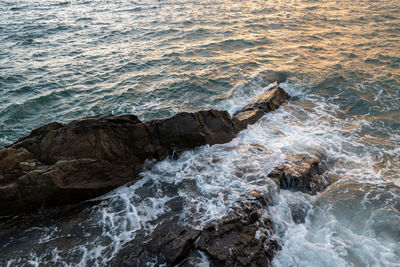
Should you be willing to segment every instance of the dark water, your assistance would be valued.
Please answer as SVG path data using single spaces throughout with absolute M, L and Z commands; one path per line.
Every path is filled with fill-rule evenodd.
M 138 231 L 151 231 L 157 224 L 157 218 L 168 213 L 168 202 L 175 198 L 167 193 L 176 182 L 189 178 L 196 183 L 195 188 L 180 188 L 179 194 L 184 205 L 182 223 L 203 223 L 223 215 L 231 204 L 252 189 L 270 188 L 269 182 L 255 183 L 251 175 L 262 177 L 284 158 L 282 152 L 322 154 L 330 168 L 328 175 L 340 180 L 319 196 L 311 198 L 299 193 L 283 192 L 268 212 L 273 214 L 278 236 L 283 247 L 273 262 L 274 266 L 400 266 L 400 1 L 355 0 L 351 1 L 102 1 L 20 1 L 2 0 L 0 7 L 0 147 L 12 143 L 40 125 L 53 121 L 67 122 L 80 117 L 105 113 L 121 114 L 133 113 L 145 120 L 169 116 L 183 110 L 194 110 L 206 108 L 225 108 L 232 112 L 266 90 L 269 83 L 265 77 L 268 71 L 284 71 L 290 76 L 282 86 L 294 97 L 289 104 L 264 118 L 229 144 L 202 148 L 186 153 L 179 161 L 165 160 L 144 173 L 142 183 L 120 189 L 104 197 L 103 203 L 86 212 L 93 213 L 91 218 L 80 221 L 76 229 L 61 225 L 32 229 L 8 242 L 0 243 L 0 265 L 105 265 L 125 243 L 133 239 Z M 293 202 L 309 206 L 309 214 L 304 224 L 295 224 L 287 211 Z M 161 193 L 140 199 L 135 196 L 142 185 L 157 188 Z M 68 232 L 80 242 L 67 245 L 60 233 Z M 238 177 L 235 171 L 238 167 L 249 170 L 248 176 Z M 261 154 L 253 149 L 254 144 L 264 146 L 268 153 Z M 90 236 L 82 236 L 81 229 L 97 233 Z

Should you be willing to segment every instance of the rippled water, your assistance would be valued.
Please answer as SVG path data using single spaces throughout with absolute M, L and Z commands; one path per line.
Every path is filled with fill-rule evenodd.
M 188 151 L 177 161 L 168 159 L 143 172 L 141 181 L 118 189 L 102 198 L 102 203 L 83 211 L 81 218 L 71 218 L 69 224 L 53 224 L 29 229 L 9 240 L 0 240 L 0 265 L 106 265 L 125 243 L 141 233 L 151 232 L 160 220 L 174 214 L 181 214 L 181 223 L 201 225 L 224 214 L 231 205 L 255 188 L 270 192 L 276 201 L 268 211 L 272 216 L 282 248 L 273 262 L 273 266 L 400 266 L 400 4 L 398 0 L 386 1 L 357 0 L 349 1 L 114 1 L 20 1 L 2 0 L 0 7 L 0 147 L 12 143 L 42 124 L 55 120 L 65 122 L 84 116 L 106 113 L 120 114 L 134 113 L 145 120 L 169 116 L 179 111 L 209 108 L 223 108 L 233 112 L 267 89 L 269 83 L 265 76 L 270 70 L 287 72 L 289 80 L 281 86 L 293 96 L 290 103 L 263 118 L 260 122 L 244 131 L 230 143 Z M 328 175 L 340 180 L 320 195 L 313 197 L 283 190 L 279 196 L 266 175 L 271 169 L 284 160 L 284 152 L 321 154 L 329 168 Z M 305 223 L 296 224 L 288 211 L 294 203 L 303 206 L 309 211 Z

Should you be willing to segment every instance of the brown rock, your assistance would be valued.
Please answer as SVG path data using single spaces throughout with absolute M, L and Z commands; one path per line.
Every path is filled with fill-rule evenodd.
M 267 92 L 258 97 L 255 101 L 247 105 L 241 110 L 234 114 L 233 119 L 239 131 L 240 130 L 245 129 L 248 124 L 253 124 L 266 113 L 276 110 L 279 106 L 286 102 L 290 97 L 283 89 L 278 86 L 272 88 Z
M 281 189 L 289 189 L 299 191 L 313 195 L 324 190 L 330 183 L 321 175 L 326 171 L 326 167 L 323 164 L 318 158 L 310 157 L 305 157 L 293 155 L 289 155 L 285 163 L 276 167 L 268 176 L 273 179 L 274 179 Z
M 146 159 L 162 159 L 174 153 L 208 144 L 210 145 L 228 142 L 234 138 L 240 130 L 246 127 L 248 123 L 253 123 L 264 113 L 275 109 L 288 98 L 283 89 L 276 87 L 259 98 L 232 119 L 227 111 L 213 110 L 207 110 L 190 113 L 182 112 L 170 118 L 143 123 L 134 115 L 125 115 L 121 116 L 105 115 L 85 118 L 73 121 L 66 125 L 54 122 L 34 130 L 30 135 L 7 147 L 0 150 L 0 216 L 33 210 L 39 208 L 77 202 L 99 196 L 114 188 L 136 179 Z
M 273 226 L 272 221 L 262 216 L 264 209 L 264 200 L 260 197 L 241 202 L 229 213 L 220 220 L 208 225 L 202 232 L 196 244 L 200 250 L 206 253 L 211 261 L 217 266 L 268 266 L 279 247 L 277 241 L 272 237 L 273 231 Z
M 174 266 L 193 266 L 200 256 L 200 252 L 207 256 L 212 266 L 268 266 L 279 247 L 277 241 L 272 237 L 273 231 L 272 221 L 263 215 L 265 211 L 265 203 L 263 194 L 254 191 L 251 198 L 237 203 L 227 215 L 220 219 L 210 223 L 200 230 L 187 226 L 180 226 L 174 217 L 171 221 L 165 221 L 154 230 L 149 238 L 139 237 L 132 241 L 123 249 L 119 253 L 111 264 L 117 266 L 141 266 L 150 261 L 157 259 L 157 265 Z
M 256 109 L 254 110 L 247 110 L 236 113 L 234 117 L 234 120 L 238 129 L 243 129 L 247 128 L 247 125 L 256 123 L 265 113 L 261 110 L 260 109 Z

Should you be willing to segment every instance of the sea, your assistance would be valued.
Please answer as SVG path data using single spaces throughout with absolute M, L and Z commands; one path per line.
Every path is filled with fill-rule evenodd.
M 280 72 L 287 76 L 286 82 L 280 84 L 291 96 L 291 100 L 239 134 L 237 138 L 226 144 L 200 147 L 183 153 L 178 159 L 169 158 L 151 165 L 141 173 L 138 182 L 125 185 L 99 198 L 70 223 L 60 222 L 23 229 L 18 235 L 0 241 L 0 266 L 107 266 L 129 242 L 134 242 L 136 236 L 149 234 L 172 213 L 171 203 L 179 202 L 181 206 L 179 223 L 199 228 L 223 216 L 238 201 L 245 198 L 252 189 L 268 193 L 275 199 L 267 211 L 274 224 L 274 235 L 281 247 L 270 265 L 278 267 L 297 266 L 400 266 L 400 0 L 394 0 L 160 0 L 0 0 L 0 148 L 13 143 L 41 125 L 54 121 L 66 123 L 78 118 L 108 113 L 116 115 L 135 114 L 143 121 L 169 117 L 179 112 L 213 108 L 227 110 L 232 114 L 276 84 L 269 79 L 271 73 Z M 267 176 L 274 167 L 284 162 L 287 154 L 319 156 L 328 169 L 325 175 L 337 181 L 315 196 L 288 190 L 277 191 Z M 296 222 L 290 212 L 293 206 L 301 207 L 305 215 L 304 222 Z M 199 265 L 208 266 L 210 261 L 205 257 Z M 160 266 L 155 258 L 147 266 Z

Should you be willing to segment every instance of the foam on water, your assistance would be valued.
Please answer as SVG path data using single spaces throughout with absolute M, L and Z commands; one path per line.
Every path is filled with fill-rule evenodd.
M 283 248 L 278 253 L 273 262 L 273 266 L 399 266 L 400 258 L 399 244 L 400 240 L 400 223 L 399 190 L 398 183 L 400 179 L 398 161 L 393 161 L 399 155 L 391 152 L 399 150 L 395 146 L 397 135 L 391 135 L 393 142 L 387 142 L 392 149 L 382 150 L 380 146 L 375 146 L 365 141 L 362 129 L 374 127 L 370 121 L 357 119 L 344 119 L 336 115 L 339 108 L 313 95 L 303 97 L 305 102 L 312 102 L 312 109 L 306 108 L 308 119 L 296 125 L 290 123 L 286 126 L 285 133 L 295 133 L 302 136 L 294 136 L 288 147 L 299 151 L 312 147 L 324 152 L 329 169 L 326 175 L 341 180 L 328 188 L 326 192 L 306 200 L 297 199 L 296 203 L 304 203 L 312 206 L 304 224 L 293 224 L 287 218 L 274 218 L 279 230 L 284 228 L 282 240 Z M 281 194 L 284 202 L 288 203 L 288 194 Z M 281 117 L 277 122 L 284 122 Z M 292 119 L 299 119 L 297 115 Z M 295 139 L 300 145 L 293 142 Z
M 330 187 L 327 191 L 317 197 L 316 202 L 304 224 L 292 225 L 286 232 L 283 238 L 284 247 L 277 255 L 273 262 L 273 266 L 300 266 L 304 265 L 311 266 L 399 266 L 400 252 L 398 245 L 400 241 L 399 212 L 399 188 L 389 184 L 374 185 L 362 184 L 354 181 L 350 183 L 339 183 Z
M 395 266 L 399 261 L 398 199 L 400 183 L 400 131 L 399 20 L 400 2 L 391 0 L 333 1 L 284 0 L 214 1 L 126 1 L 2 0 L 0 7 L 0 148 L 28 135 L 31 130 L 52 121 L 66 122 L 89 115 L 134 113 L 144 120 L 167 117 L 182 111 L 212 108 L 228 109 L 231 114 L 268 89 L 268 73 L 262 70 L 278 70 L 290 74 L 289 82 L 282 85 L 292 96 L 290 103 L 268 115 L 227 144 L 200 148 L 185 153 L 177 160 L 168 159 L 158 163 L 150 162 L 139 183 L 124 186 L 90 203 L 87 208 L 58 222 L 47 222 L 0 239 L 0 265 L 10 266 L 33 265 L 82 266 L 105 265 L 130 241 L 146 238 L 161 222 L 177 215 L 180 223 L 201 227 L 211 220 L 223 216 L 235 201 L 242 199 L 252 189 L 265 191 L 273 203 L 266 212 L 272 217 L 276 227 L 276 235 L 283 248 L 272 263 L 277 266 L 351 266 L 378 265 Z M 284 160 L 284 152 L 317 155 L 329 168 L 326 175 L 341 182 L 330 187 L 327 192 L 315 197 L 283 190 L 278 194 L 277 189 L 267 177 L 269 171 Z M 206 255 L 202 255 L 196 262 L 207 265 Z M 147 265 L 158 265 L 156 258 Z M 360 218 L 351 223 L 346 218 Z M 297 218 L 308 214 L 304 221 Z
M 209 222 L 222 217 L 235 202 L 246 198 L 251 190 L 263 191 L 271 201 L 271 206 L 265 211 L 275 224 L 275 234 L 282 246 L 273 262 L 273 266 L 322 266 L 373 265 L 398 266 L 400 252 L 397 245 L 400 240 L 398 225 L 399 217 L 399 188 L 394 185 L 398 180 L 398 165 L 385 165 L 387 156 L 398 153 L 398 147 L 384 152 L 364 142 L 357 134 L 361 128 L 370 125 L 368 121 L 338 118 L 337 105 L 318 96 L 308 93 L 302 84 L 281 84 L 292 96 L 292 100 L 279 109 L 264 116 L 258 123 L 239 133 L 238 137 L 226 144 L 207 146 L 184 152 L 177 160 L 169 158 L 160 162 L 149 162 L 147 170 L 141 172 L 141 179 L 134 184 L 123 186 L 95 200 L 102 202 L 61 223 L 29 229 L 2 246 L 0 254 L 7 266 L 24 265 L 27 261 L 31 265 L 104 266 L 130 241 L 147 236 L 162 222 L 178 215 L 178 224 L 189 224 L 199 229 Z M 325 193 L 315 196 L 283 190 L 279 193 L 278 188 L 267 176 L 272 169 L 285 160 L 285 153 L 306 154 L 320 157 L 329 168 L 327 175 L 340 181 L 330 187 Z M 226 107 L 232 112 L 272 86 L 262 87 L 256 74 L 248 84 L 238 86 L 221 106 Z M 199 266 L 207 266 L 206 255 L 201 255 L 201 259 L 197 259 Z M 391 177 L 382 175 L 387 172 L 386 168 L 397 168 Z M 22 247 L 17 245 L 23 240 L 29 244 Z M 385 232 L 383 228 L 392 224 L 392 229 Z M 361 223 L 356 220 L 347 222 L 357 215 Z M 157 265 L 157 259 L 148 265 Z M 357 231 L 360 226 L 363 230 Z

